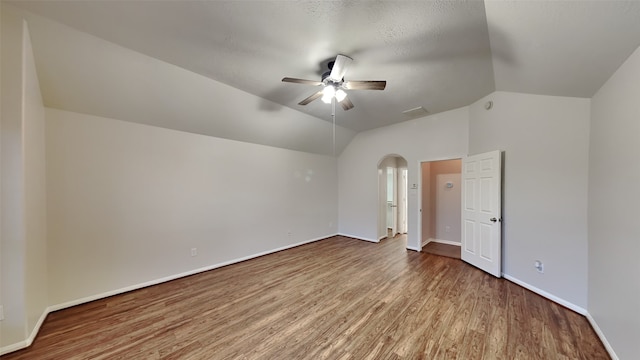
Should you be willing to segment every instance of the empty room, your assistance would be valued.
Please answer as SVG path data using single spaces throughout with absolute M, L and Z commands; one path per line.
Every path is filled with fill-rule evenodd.
M 0 1 L 0 358 L 8 359 L 637 359 L 640 352 L 640 224 L 635 206 L 640 197 L 640 107 L 640 1 L 58 1 Z

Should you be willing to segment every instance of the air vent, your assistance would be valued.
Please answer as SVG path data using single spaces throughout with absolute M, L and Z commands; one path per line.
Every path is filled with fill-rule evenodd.
M 411 118 L 416 118 L 424 116 L 428 114 L 427 110 L 421 106 L 419 107 L 418 107 L 403 111 L 402 113 L 407 116 Z

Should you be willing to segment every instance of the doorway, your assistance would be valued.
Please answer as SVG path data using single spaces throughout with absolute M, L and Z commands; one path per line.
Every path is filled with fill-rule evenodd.
M 378 227 L 377 231 L 379 240 L 386 238 L 392 238 L 397 235 L 407 233 L 407 217 L 408 209 L 407 194 L 408 188 L 407 184 L 408 178 L 408 173 L 407 162 L 403 157 L 396 155 L 387 155 L 380 160 L 378 164 Z
M 453 159 L 437 161 L 421 162 L 421 182 L 422 186 L 421 199 L 421 248 L 428 246 L 435 247 L 439 249 L 445 248 L 449 251 L 460 253 L 461 241 L 461 171 L 462 163 L 461 159 Z

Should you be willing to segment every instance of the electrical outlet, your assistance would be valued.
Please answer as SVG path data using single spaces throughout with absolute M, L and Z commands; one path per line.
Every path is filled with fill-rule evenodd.
M 445 226 L 445 232 L 448 233 L 452 230 L 451 229 L 450 226 Z
M 288 237 L 291 237 L 292 236 L 292 232 L 290 231 L 287 232 Z
M 4 320 L 4 314 L 3 307 L 4 306 L 0 305 L 0 321 Z
M 534 263 L 534 268 L 540 273 L 544 273 L 544 265 L 540 260 L 536 260 Z
M 191 257 L 193 257 L 197 256 L 197 248 L 191 248 Z

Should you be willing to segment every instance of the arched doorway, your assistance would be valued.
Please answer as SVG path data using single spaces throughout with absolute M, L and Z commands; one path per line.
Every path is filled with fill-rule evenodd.
M 377 235 L 379 240 L 399 234 L 406 234 L 408 229 L 407 222 L 408 217 L 407 212 L 408 205 L 407 198 L 407 186 L 408 172 L 407 161 L 400 155 L 391 154 L 383 157 L 378 163 L 378 224 Z

